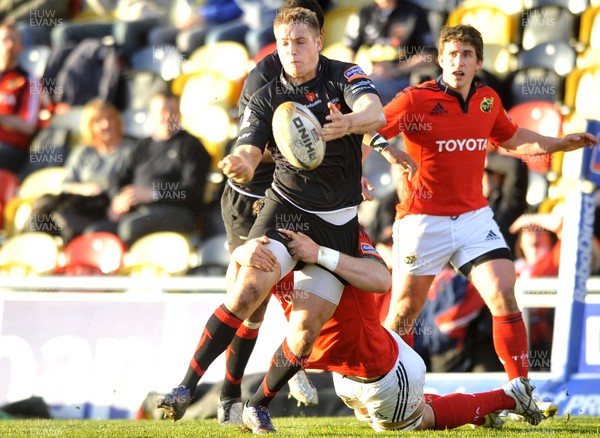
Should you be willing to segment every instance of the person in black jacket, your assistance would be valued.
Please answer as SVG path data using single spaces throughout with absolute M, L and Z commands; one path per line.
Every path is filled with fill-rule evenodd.
M 111 202 L 107 212 L 108 220 L 91 227 L 87 231 L 106 231 L 115 232 L 129 246 L 142 236 L 159 231 L 174 231 L 184 233 L 191 233 L 195 231 L 203 205 L 204 190 L 211 163 L 211 157 L 199 140 L 181 129 L 178 97 L 159 92 L 150 102 L 150 115 L 154 132 L 150 137 L 143 139 L 134 146 L 119 168 L 109 191 Z

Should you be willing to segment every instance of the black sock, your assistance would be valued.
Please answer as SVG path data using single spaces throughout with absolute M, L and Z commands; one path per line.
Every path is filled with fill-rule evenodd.
M 211 363 L 227 348 L 239 327 L 244 322 L 234 315 L 223 305 L 216 309 L 207 322 L 202 336 L 199 342 L 187 372 L 181 384 L 190 389 L 192 396 L 200 379 L 204 374 Z
M 263 406 L 267 407 L 273 399 L 283 387 L 306 363 L 308 356 L 302 357 L 298 357 L 289 349 L 286 339 L 277 350 L 272 358 L 270 367 L 261 385 L 256 392 L 248 402 L 248 406 L 255 407 Z
M 220 396 L 221 400 L 229 398 L 241 398 L 241 384 L 245 369 L 257 340 L 260 323 L 257 323 L 255 328 L 249 328 L 243 323 L 238 329 L 226 352 L 226 374 Z

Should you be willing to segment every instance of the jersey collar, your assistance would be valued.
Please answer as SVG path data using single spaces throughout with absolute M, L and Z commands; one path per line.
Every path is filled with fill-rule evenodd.
M 472 96 L 475 94 L 476 90 L 475 80 L 472 81 L 470 88 L 469 93 L 466 100 L 463 99 L 462 95 L 455 91 L 449 88 L 447 84 L 443 80 L 441 74 L 436 80 L 438 86 L 443 92 L 456 98 L 461 106 L 463 113 L 468 113 L 468 105 Z

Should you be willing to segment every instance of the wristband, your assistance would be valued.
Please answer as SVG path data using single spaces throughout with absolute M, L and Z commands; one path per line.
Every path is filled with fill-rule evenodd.
M 318 252 L 318 258 L 317 263 L 321 266 L 332 272 L 334 272 L 336 268 L 339 261 L 339 257 L 340 255 L 338 251 L 331 249 L 326 247 L 320 246 Z
M 382 136 L 380 134 L 376 133 L 373 137 L 369 145 L 369 146 L 377 151 L 377 152 L 382 153 L 389 144 L 386 139 Z

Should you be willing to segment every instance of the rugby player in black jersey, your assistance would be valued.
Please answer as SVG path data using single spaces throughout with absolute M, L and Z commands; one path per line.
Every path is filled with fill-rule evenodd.
M 166 397 L 162 405 L 167 415 L 176 420 L 183 415 L 198 382 L 214 359 L 227 348 L 244 319 L 249 317 L 263 300 L 276 282 L 295 267 L 302 269 L 297 272 L 289 334 L 274 355 L 262 385 L 244 408 L 244 423 L 256 433 L 274 432 L 267 408 L 270 401 L 292 376 L 305 365 L 313 344 L 323 324 L 333 314 L 345 283 L 334 274 L 340 251 L 353 256 L 357 248 L 358 230 L 357 207 L 361 200 L 361 151 L 362 135 L 376 130 L 383 123 L 381 102 L 372 83 L 358 66 L 328 59 L 319 55 L 323 40 L 315 13 L 302 8 L 292 8 L 281 11 L 274 23 L 278 54 L 283 66 L 282 74 L 255 93 L 245 110 L 236 149 L 219 164 L 225 175 L 239 183 L 250 182 L 267 145 L 275 160 L 274 183 L 267 191 L 265 204 L 254 225 L 248 238 L 266 235 L 272 240 L 264 254 L 266 264 L 273 267 L 267 271 L 251 267 L 242 267 L 229 287 L 226 302 L 216 310 L 207 323 L 187 373 L 179 387 Z M 323 136 L 328 144 L 323 164 L 313 171 L 301 171 L 292 167 L 277 151 L 271 131 L 272 114 L 278 105 L 286 100 L 295 100 L 308 106 L 323 125 Z M 287 250 L 284 238 L 277 232 L 277 228 L 287 228 L 310 235 L 321 247 L 318 265 L 297 266 Z

